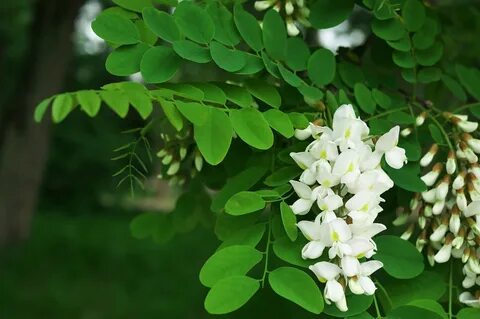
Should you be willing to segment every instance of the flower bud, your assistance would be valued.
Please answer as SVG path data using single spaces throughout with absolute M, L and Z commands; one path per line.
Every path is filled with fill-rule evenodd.
M 465 120 L 455 120 L 459 118 L 457 117 L 456 119 L 452 121 L 453 124 L 457 126 L 463 131 L 469 133 L 476 131 L 478 127 L 478 123 L 476 122 L 469 121 Z
M 427 217 L 431 217 L 433 214 L 432 206 L 430 205 L 426 205 L 424 209 L 424 216 Z
M 165 150 L 167 149 L 162 149 L 158 151 L 156 155 L 157 157 L 161 158 L 167 155 L 169 153 Z
M 202 170 L 203 164 L 203 158 L 201 154 L 197 151 L 195 154 L 195 157 L 194 162 L 196 170 L 199 172 Z
M 427 255 L 427 259 L 431 267 L 432 265 L 432 268 L 435 264 L 434 256 L 435 254 L 433 249 L 431 245 L 430 247 L 429 245 Z
M 294 136 L 299 140 L 305 140 L 311 137 L 312 136 L 312 132 L 311 127 L 310 125 L 303 129 L 295 129 Z
M 416 126 L 420 126 L 424 124 L 427 114 L 425 111 L 421 113 L 416 117 L 416 118 L 415 122 Z
M 179 170 L 180 166 L 180 162 L 176 161 L 172 162 L 167 171 L 166 174 L 170 176 L 175 175 Z
M 438 185 L 436 188 L 436 200 L 439 201 L 445 201 L 447 195 L 449 190 L 450 178 L 449 174 L 448 176 L 447 174 Z
M 421 166 L 424 167 L 429 166 L 432 161 L 435 155 L 437 154 L 438 150 L 438 146 L 437 144 L 433 144 L 430 148 L 428 152 L 421 158 L 420 163 Z
M 470 134 L 466 133 L 462 133 L 462 138 L 467 144 L 475 153 L 480 154 L 480 140 L 478 139 L 473 138 Z
M 401 130 L 400 134 L 402 137 L 406 137 L 408 136 L 412 133 L 412 129 L 410 128 L 404 128 L 406 129 Z
M 448 261 L 450 259 L 451 255 L 452 247 L 452 243 L 453 239 L 452 234 L 448 234 L 445 240 L 445 242 L 441 249 L 435 254 L 434 258 L 435 262 L 440 263 L 444 263 Z
M 421 177 L 422 181 L 428 186 L 432 186 L 436 181 L 440 173 L 442 172 L 443 166 L 441 163 L 437 163 L 433 166 L 432 170 Z
M 454 206 L 451 211 L 451 216 L 449 222 L 449 231 L 456 235 L 459 231 L 461 225 L 460 216 L 459 210 L 457 206 Z
M 445 207 L 445 201 L 436 201 L 432 208 L 432 212 L 434 215 L 438 215 L 442 213 Z
M 452 175 L 456 170 L 456 162 L 455 153 L 452 151 L 450 151 L 448 155 L 447 161 L 446 164 L 446 170 L 449 175 Z
M 254 4 L 255 9 L 258 11 L 262 11 L 267 9 L 273 5 L 274 1 L 256 1 Z
M 162 164 L 167 165 L 168 165 L 172 162 L 173 158 L 174 157 L 170 154 L 168 154 L 163 158 L 162 163 Z
M 418 218 L 417 222 L 419 226 L 419 228 L 423 230 L 425 228 L 427 220 L 425 217 L 426 216 L 420 215 Z
M 470 165 L 469 172 L 473 174 L 479 179 L 480 179 L 480 168 L 479 163 L 473 163 Z
M 286 1 L 285 6 L 285 11 L 286 15 L 292 15 L 292 14 L 294 11 L 294 7 L 291 1 Z
M 421 194 L 419 193 L 415 193 L 414 197 L 411 200 L 409 206 L 411 211 L 413 211 L 418 210 L 416 209 L 420 207 L 420 202 Z
M 400 226 L 406 224 L 409 218 L 409 215 L 403 211 L 398 214 L 398 215 L 392 223 L 392 224 L 396 226 Z
M 461 173 L 457 175 L 453 182 L 452 187 L 453 189 L 458 190 L 464 187 L 465 185 L 465 179 L 466 173 L 467 172 L 463 171 Z
M 464 249 L 464 251 L 462 257 L 462 263 L 466 263 L 468 260 L 470 256 L 470 250 L 471 249 L 468 248 Z
M 433 188 L 427 191 L 421 193 L 423 200 L 428 203 L 435 203 L 436 195 L 436 190 L 437 189 Z
M 472 182 L 469 182 L 468 185 L 468 192 L 471 200 L 473 201 L 480 200 L 480 192 L 477 190 Z
M 417 237 L 416 246 L 417 250 L 420 252 L 422 251 L 424 247 L 427 242 L 426 235 L 426 230 L 422 231 L 418 238 Z
M 404 240 L 408 240 L 414 232 L 415 226 L 414 224 L 410 224 L 403 234 L 399 237 Z
M 464 193 L 464 188 L 461 188 L 457 190 L 456 197 L 456 204 L 460 211 L 465 211 L 467 207 L 467 201 L 466 197 Z
M 465 239 L 465 228 L 461 226 L 455 238 L 452 243 L 452 244 L 455 249 L 459 249 L 463 246 Z
M 293 20 L 289 18 L 287 18 L 286 23 L 287 28 L 287 32 L 289 36 L 297 36 L 300 32 L 300 31 Z
M 180 161 L 181 160 L 182 160 L 186 157 L 187 153 L 187 148 L 185 146 L 181 146 L 179 150 Z
M 436 228 L 430 236 L 430 240 L 436 242 L 440 242 L 444 237 L 448 229 L 448 227 L 446 224 L 442 223 Z

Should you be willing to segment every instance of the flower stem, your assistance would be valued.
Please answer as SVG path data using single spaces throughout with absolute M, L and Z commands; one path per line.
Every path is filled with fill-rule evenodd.
M 401 107 L 399 108 L 398 108 L 386 111 L 382 113 L 377 114 L 373 116 L 366 118 L 365 121 L 368 121 L 373 119 L 382 117 L 396 112 L 401 111 L 408 109 L 408 107 Z
M 379 307 L 376 297 L 375 293 L 373 296 L 373 299 L 376 311 L 377 317 L 377 319 L 382 319 L 381 313 Z
M 268 232 L 265 252 L 265 261 L 263 274 L 261 280 L 261 287 L 264 288 L 266 276 L 268 272 L 269 253 L 271 244 L 271 218 L 270 216 L 268 223 Z
M 449 319 L 450 319 L 453 317 L 452 312 L 452 291 L 453 273 L 453 263 L 454 262 L 450 261 L 449 281 L 449 285 L 448 290 L 449 288 L 448 295 L 449 296 L 448 309 Z

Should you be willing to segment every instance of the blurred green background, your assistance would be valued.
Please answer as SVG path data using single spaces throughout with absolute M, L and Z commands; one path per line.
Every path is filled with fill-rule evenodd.
M 209 318 L 203 308 L 203 301 L 206 291 L 197 279 L 200 268 L 219 243 L 211 230 L 200 227 L 186 234 L 178 234 L 167 244 L 158 245 L 149 240 L 135 240 L 130 234 L 129 223 L 135 215 L 146 210 L 167 211 L 173 207 L 175 192 L 153 178 L 148 181 L 148 197 L 129 198 L 128 188 L 116 188 L 117 179 L 111 177 L 122 165 L 110 159 L 114 156 L 113 149 L 132 140 L 132 136 L 120 132 L 143 124 L 135 114 L 130 114 L 127 119 L 121 120 L 105 107 L 94 120 L 79 112 L 74 112 L 62 124 L 53 126 L 48 120 L 36 125 L 33 121 L 33 111 L 38 101 L 59 92 L 93 88 L 118 80 L 107 74 L 103 65 L 109 49 L 93 33 L 89 25 L 97 13 L 112 3 L 105 0 L 1 0 L 0 8 L 0 319 L 72 319 L 143 318 Z M 449 25 L 445 33 L 468 45 L 468 49 L 455 45 L 456 51 L 449 51 L 451 59 L 460 57 L 465 63 L 478 62 L 480 18 L 478 1 L 445 1 L 432 1 L 445 4 L 441 9 L 448 14 Z M 294 318 L 303 319 L 313 317 L 294 305 L 273 296 L 270 290 L 263 289 L 246 308 L 225 318 Z M 339 46 L 360 45 L 366 40 L 366 15 L 357 10 L 351 22 L 338 27 L 336 36 L 331 30 L 310 39 L 321 42 L 326 38 L 333 39 L 323 45 L 335 51 Z M 198 72 L 193 65 L 182 72 L 182 78 L 204 80 L 205 73 Z M 208 72 L 209 78 L 216 75 Z

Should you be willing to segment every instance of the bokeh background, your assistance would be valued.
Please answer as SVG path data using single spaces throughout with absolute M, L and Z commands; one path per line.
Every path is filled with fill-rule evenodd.
M 103 7 L 113 5 L 107 0 L 1 0 L 0 5 L 0 319 L 61 318 L 78 319 L 165 318 L 209 318 L 203 309 L 203 301 L 206 291 L 198 281 L 199 269 L 218 244 L 211 229 L 199 227 L 191 232 L 176 235 L 166 244 L 156 244 L 149 239 L 137 240 L 130 235 L 129 223 L 136 214 L 147 211 L 168 212 L 174 205 L 179 190 L 160 182 L 153 175 L 147 182 L 147 189 L 131 199 L 128 188 L 115 188 L 118 180 L 111 177 L 122 165 L 112 159 L 114 149 L 132 140 L 132 136 L 121 132 L 143 124 L 134 113 L 122 120 L 104 108 L 96 118 L 91 119 L 81 112 L 74 112 L 61 124 L 53 126 L 48 120 L 38 124 L 33 122 L 33 111 L 39 100 L 59 92 L 95 88 L 107 83 L 121 80 L 105 72 L 104 63 L 109 48 L 91 31 L 90 23 Z M 468 31 L 458 33 L 469 46 L 468 52 L 460 50 L 467 61 L 478 59 L 479 6 L 477 1 L 442 1 L 455 26 L 449 29 Z M 361 46 L 368 37 L 367 16 L 357 9 L 352 19 L 335 28 L 313 35 L 311 39 L 334 51 L 340 46 L 351 47 Z M 293 305 L 275 298 L 267 288 L 242 311 L 226 317 L 233 318 L 261 317 L 268 318 L 307 318 L 312 317 Z M 178 75 L 183 80 L 205 79 L 205 73 L 199 73 L 193 64 Z M 207 76 L 215 78 L 215 72 L 209 72 Z

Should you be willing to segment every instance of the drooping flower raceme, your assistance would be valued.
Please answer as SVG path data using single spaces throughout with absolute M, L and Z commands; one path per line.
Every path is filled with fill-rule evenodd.
M 299 198 L 290 206 L 296 215 L 305 215 L 312 211 L 318 213 L 313 221 L 303 220 L 296 224 L 309 242 L 303 248 L 301 254 L 304 259 L 316 259 L 325 255 L 329 261 L 316 262 L 310 268 L 322 283 L 326 283 L 324 294 L 327 303 L 334 303 L 342 311 L 349 310 L 344 292 L 348 287 L 353 294 L 373 295 L 376 289 L 370 275 L 383 266 L 380 261 L 364 261 L 375 253 L 376 247 L 372 237 L 387 228 L 382 224 L 375 222 L 376 217 L 383 210 L 380 206 L 382 193 L 393 187 L 393 182 L 380 166 L 381 160 L 384 155 L 387 164 L 396 169 L 401 168 L 406 162 L 405 150 L 397 146 L 399 135 L 399 126 L 394 127 L 375 142 L 370 134 L 367 124 L 357 117 L 351 105 L 341 105 L 334 114 L 332 128 L 318 126 L 312 123 L 305 130 L 297 130 L 295 136 L 302 140 L 310 138 L 314 139 L 303 152 L 289 154 L 304 171 L 298 181 L 290 181 Z

